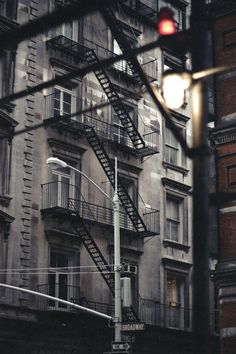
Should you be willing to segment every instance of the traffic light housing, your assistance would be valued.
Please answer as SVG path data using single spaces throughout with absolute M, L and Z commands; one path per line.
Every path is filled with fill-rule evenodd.
M 161 8 L 158 15 L 157 24 L 157 32 L 158 32 L 160 36 L 164 36 L 171 35 L 175 34 L 177 31 L 176 24 L 175 24 L 173 11 L 169 8 L 168 7 L 165 7 Z

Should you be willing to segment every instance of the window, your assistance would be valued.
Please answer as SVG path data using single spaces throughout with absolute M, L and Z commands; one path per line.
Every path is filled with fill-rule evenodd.
M 75 112 L 75 98 L 72 94 L 72 90 L 60 87 L 56 87 L 54 88 L 53 99 L 53 117 L 60 116 L 70 115 Z
M 133 178 L 128 176 L 120 175 L 119 173 L 119 177 L 122 184 L 126 190 L 129 196 L 133 202 L 136 208 L 137 208 L 138 200 L 138 190 L 137 186 L 138 180 L 135 178 Z M 132 222 L 127 214 L 127 213 L 123 207 L 122 205 L 119 210 L 123 213 L 121 217 L 120 224 L 121 222 L 121 227 L 129 228 L 133 228 L 133 226 Z
M 113 123 L 113 138 L 115 142 L 125 145 L 129 145 L 129 142 L 132 146 L 132 143 L 129 138 L 127 131 L 123 126 L 115 111 L 113 109 L 113 117 L 112 115 Z M 135 125 L 137 126 L 137 121 L 135 113 L 135 108 L 126 104 L 124 104 L 124 106 L 131 119 L 133 120 Z
M 175 198 L 171 196 L 167 196 L 166 201 L 166 235 L 167 239 L 178 242 L 181 242 L 182 224 L 182 205 L 180 200 Z
M 185 303 L 186 294 L 186 290 L 185 279 L 182 277 L 171 273 L 167 273 L 166 297 L 166 323 L 168 327 L 177 328 L 184 328 L 184 322 L 185 312 L 187 309 Z
M 0 142 L 0 152 L 1 150 L 0 157 L 0 195 L 4 196 L 5 195 L 9 195 L 10 191 L 10 162 L 11 150 L 11 146 L 8 141 L 7 139 L 1 139 Z
M 132 49 L 138 46 L 138 43 L 137 38 L 141 33 L 134 28 L 129 25 L 128 25 L 123 22 L 118 20 L 119 25 L 121 28 L 125 37 L 125 38 L 129 43 Z M 132 70 L 127 61 L 123 60 L 119 61 L 114 64 L 114 68 L 128 75 L 132 76 L 133 74 Z M 113 38 L 112 48 L 114 53 L 118 55 L 122 54 L 122 51 L 117 41 Z
M 60 35 L 64 36 L 69 39 L 76 41 L 78 40 L 78 26 L 76 21 L 72 21 L 72 22 L 63 23 L 63 24 L 56 28 L 56 36 Z M 55 2 L 55 6 L 56 8 L 60 8 L 66 6 L 71 3 L 68 1 L 56 0 Z
M 2 79 L 0 82 L 0 97 L 6 96 L 12 93 L 13 92 L 14 72 L 14 67 L 15 57 L 14 53 L 13 53 L 9 51 L 4 51 L 6 52 L 1 53 L 0 60 L 0 76 Z
M 165 161 L 176 165 L 178 164 L 178 159 L 179 151 L 178 142 L 169 128 L 166 127 L 165 130 Z
M 174 16 L 175 23 L 178 30 L 182 30 L 186 29 L 186 6 L 177 1 L 159 0 L 159 9 L 162 7 L 170 7 L 173 12 Z
M 163 54 L 163 72 L 167 71 L 168 70 L 180 71 L 184 69 L 185 67 L 185 61 L 182 59 L 175 57 L 177 56 L 172 56 L 171 54 L 164 51 Z
M 164 161 L 170 164 L 184 168 L 186 167 L 186 156 L 183 151 L 180 144 L 177 140 L 168 126 L 166 126 L 165 129 L 165 136 L 164 157 Z M 181 126 L 179 125 L 178 127 L 183 136 L 185 136 L 185 129 Z
M 51 248 L 50 251 L 50 261 L 49 259 L 50 268 L 58 268 L 56 269 L 50 270 L 48 281 L 49 281 L 48 285 L 49 289 L 48 288 L 49 295 L 65 300 L 73 302 L 79 299 L 78 288 L 76 285 L 76 278 L 70 272 L 70 266 L 78 266 L 78 261 L 73 253 L 67 252 L 60 249 L 55 249 Z M 49 306 L 59 310 L 59 309 L 67 307 L 67 305 L 51 300 L 49 300 Z
M 132 71 L 127 61 L 125 60 L 120 60 L 114 64 L 114 68 L 118 70 L 131 76 L 132 76 Z M 113 41 L 113 52 L 118 55 L 122 54 L 122 52 L 119 46 L 119 45 L 115 39 Z
M 72 174 L 74 175 L 73 171 L 72 171 L 68 168 L 59 168 L 61 169 L 53 170 L 52 173 L 52 187 L 51 192 L 52 190 L 52 196 L 51 200 L 52 204 L 51 206 L 58 206 L 64 208 L 69 208 L 69 199 L 74 197 L 75 192 L 74 185 L 72 185 Z
M 16 18 L 17 8 L 17 0 L 0 0 L 0 15 L 5 16 L 9 18 L 14 19 Z

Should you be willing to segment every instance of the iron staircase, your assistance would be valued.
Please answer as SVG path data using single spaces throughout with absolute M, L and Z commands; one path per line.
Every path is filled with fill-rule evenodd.
M 115 170 L 109 157 L 104 148 L 93 127 L 87 126 L 85 124 L 84 133 L 96 156 L 97 157 L 113 188 L 115 188 Z M 118 179 L 118 184 L 117 189 L 120 200 L 135 229 L 143 238 L 154 234 L 150 231 L 148 231 L 140 215 L 139 214 L 137 209 L 129 195 L 126 189 Z
M 110 17 L 113 23 L 116 27 L 116 31 L 118 35 L 118 37 L 116 37 L 117 42 L 122 52 L 124 53 L 124 48 L 122 42 L 123 41 L 119 41 L 119 37 L 121 37 L 121 39 L 124 35 L 122 28 L 111 7 L 105 7 L 107 8 L 102 10 L 103 15 L 108 16 Z M 127 62 L 132 72 L 135 82 L 141 87 L 143 84 L 143 82 L 139 74 L 135 68 L 133 64 L 130 60 L 126 58 L 126 62 Z
M 95 242 L 92 237 L 87 226 L 81 217 L 79 213 L 78 207 L 75 200 L 69 199 L 69 208 L 79 219 L 81 223 L 76 222 L 72 220 L 72 224 L 75 230 L 80 237 L 87 251 L 93 260 L 95 264 L 100 272 L 103 278 L 114 296 L 114 276 L 112 271 L 112 267 L 109 266 L 106 261 L 100 250 Z
M 104 69 L 99 69 L 94 71 L 95 75 L 102 87 L 117 116 L 120 120 L 123 126 L 126 130 L 131 140 L 135 147 L 140 153 L 145 151 L 147 148 L 147 155 L 148 153 L 148 149 L 145 145 L 145 143 L 142 137 L 139 133 L 134 123 L 126 109 L 124 105 L 107 74 Z M 88 50 L 85 54 L 85 58 L 89 65 L 91 65 L 99 62 L 99 59 L 96 54 L 94 50 Z

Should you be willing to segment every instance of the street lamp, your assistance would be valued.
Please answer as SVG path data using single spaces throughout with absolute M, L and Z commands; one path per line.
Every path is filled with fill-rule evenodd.
M 163 97 L 168 108 L 173 109 L 178 109 L 182 107 L 184 103 L 185 95 L 185 90 L 188 89 L 191 83 L 191 77 L 190 73 L 186 72 L 177 72 L 169 70 L 168 70 L 163 74 L 162 81 L 162 91 Z
M 121 287 L 120 274 L 121 270 L 120 259 L 120 222 L 119 199 L 117 189 L 117 158 L 115 158 L 115 189 L 113 199 L 106 193 L 91 179 L 84 173 L 78 169 L 68 164 L 64 161 L 60 159 L 53 157 L 49 157 L 46 162 L 49 165 L 53 168 L 58 168 L 58 166 L 65 168 L 67 167 L 75 171 L 83 176 L 91 183 L 107 198 L 111 201 L 113 205 L 114 219 L 114 262 L 115 286 L 115 290 L 114 288 L 115 296 L 115 314 L 114 318 L 115 328 L 115 342 L 121 342 L 121 326 L 122 322 L 121 303 Z

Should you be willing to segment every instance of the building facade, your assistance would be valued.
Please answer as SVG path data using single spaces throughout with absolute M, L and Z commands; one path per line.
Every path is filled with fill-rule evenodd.
M 69 167 L 49 170 L 45 161 L 50 157 L 57 157 L 87 175 L 112 198 L 114 193 L 115 157 L 118 161 L 118 192 L 121 204 L 120 220 L 122 276 L 131 287 L 130 303 L 123 309 L 123 322 L 145 323 L 145 331 L 123 331 L 123 339 L 130 342 L 134 353 L 192 353 L 192 204 L 190 194 L 192 186 L 192 167 L 164 119 L 149 96 L 142 88 L 142 82 L 130 60 L 121 60 L 104 69 L 98 69 L 1 106 L 0 115 L 1 134 L 10 136 L 1 140 L 1 170 L 0 221 L 2 282 L 64 299 L 110 315 L 114 315 L 114 266 L 113 213 L 112 204 L 85 178 Z M 165 5 L 172 8 L 179 31 L 189 26 L 189 3 L 183 0 L 153 1 L 126 0 L 107 10 L 116 28 L 116 36 L 109 27 L 100 12 L 93 13 L 45 32 L 22 42 L 15 48 L 2 51 L 0 65 L 1 77 L 0 96 L 4 97 L 46 81 L 59 78 L 78 68 L 97 64 L 102 60 L 122 53 L 124 40 L 134 49 L 157 39 L 156 20 L 158 10 Z M 79 353 L 98 353 L 109 351 L 114 331 L 106 321 L 80 312 L 67 305 L 14 290 L 1 288 L 0 341 L 1 353 Z M 56 0 L 0 1 L 0 28 L 3 32 L 67 6 L 70 1 Z M 140 66 L 151 83 L 160 83 L 162 74 L 167 69 L 179 70 L 189 66 L 189 58 L 177 58 L 169 48 L 156 48 L 137 56 Z M 172 118 L 187 140 L 191 143 L 191 108 L 187 91 L 183 108 L 171 112 Z M 11 132 L 38 124 L 43 122 L 43 127 L 14 136 Z M 212 316 L 212 336 L 215 329 Z
M 212 6 L 214 17 L 213 36 L 215 65 L 219 66 L 223 65 L 230 68 L 228 70 L 218 75 L 215 81 L 215 91 L 216 123 L 211 135 L 215 153 L 216 175 L 216 187 L 219 194 L 217 209 L 218 217 L 218 246 L 219 258 L 214 276 L 218 296 L 219 308 L 220 350 L 221 353 L 233 353 L 235 350 L 236 337 L 235 292 L 235 255 L 235 225 L 236 221 L 235 204 L 235 181 L 236 177 L 235 162 L 235 121 L 235 83 L 234 70 L 235 61 L 234 57 L 235 49 L 235 27 L 236 11 L 235 4 L 231 1 L 226 1 L 224 5 L 217 1 L 212 1 Z

